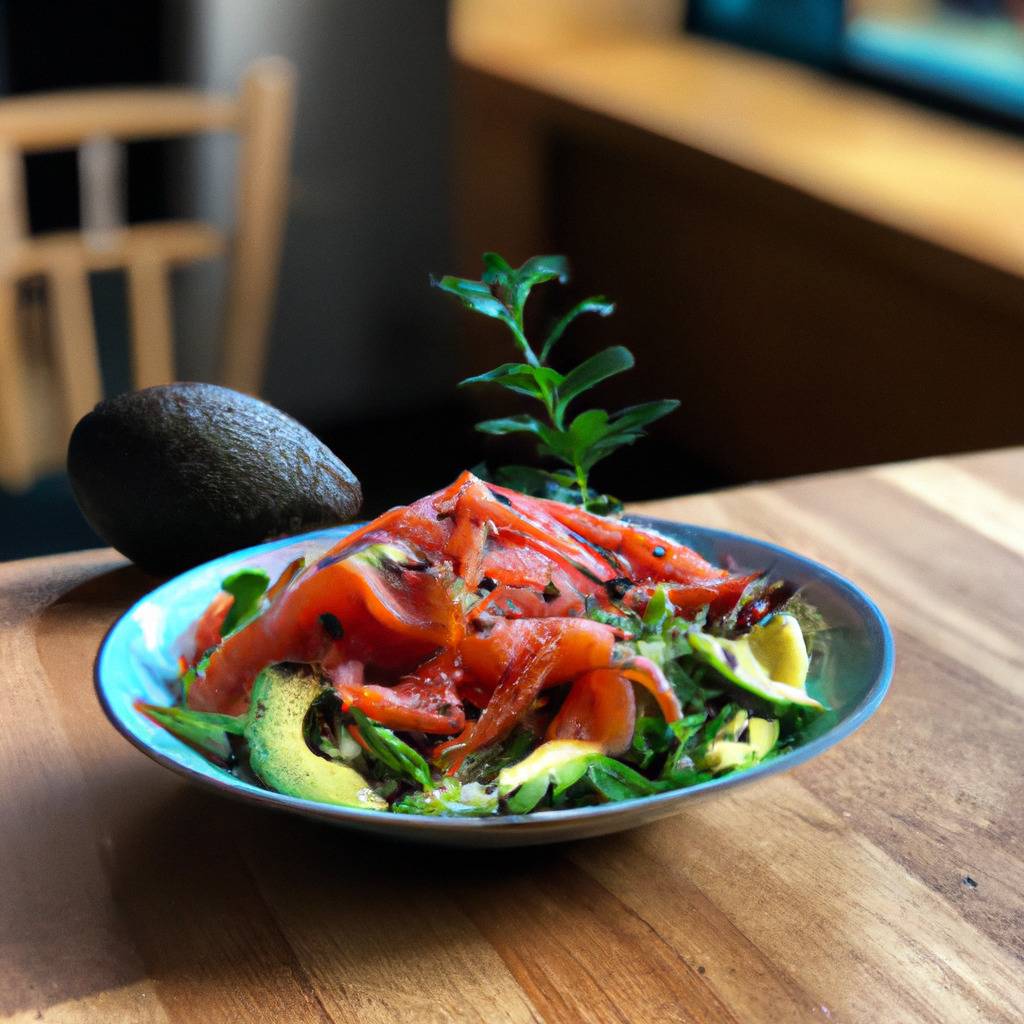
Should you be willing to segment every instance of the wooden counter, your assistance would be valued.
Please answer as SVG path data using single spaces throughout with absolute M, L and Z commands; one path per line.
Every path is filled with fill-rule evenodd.
M 520 48 L 507 35 L 479 34 L 461 37 L 456 54 L 467 67 L 703 153 L 801 191 L 824 202 L 1018 276 L 1024 276 L 1024 150 L 1023 141 L 794 64 L 693 37 L 585 37 Z
M 121 1022 L 500 1022 L 919 1022 L 1013 1024 L 1024 1016 L 1024 797 L 1020 761 L 1024 703 L 1024 449 L 835 474 L 657 503 L 644 510 L 756 534 L 826 561 L 868 589 L 889 617 L 897 635 L 897 669 L 891 693 L 874 719 L 839 747 L 792 771 L 633 832 L 561 847 L 490 853 L 393 846 L 209 796 L 149 761 L 108 726 L 92 693 L 91 660 L 108 625 L 153 583 L 107 550 L 0 565 L 0 1021 Z

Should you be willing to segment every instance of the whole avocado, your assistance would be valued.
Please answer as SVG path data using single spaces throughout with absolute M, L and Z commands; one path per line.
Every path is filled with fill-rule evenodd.
M 342 522 L 356 514 L 362 503 L 361 486 L 352 472 L 321 442 L 297 422 L 267 403 L 223 387 L 200 383 L 175 383 L 124 394 L 101 402 L 75 426 L 68 447 L 68 472 L 77 503 L 96 533 L 146 571 L 167 576 L 231 551 L 275 537 Z

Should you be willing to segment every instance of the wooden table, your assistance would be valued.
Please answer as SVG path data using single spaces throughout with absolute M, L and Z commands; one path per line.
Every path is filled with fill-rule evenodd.
M 1020 768 L 1024 710 L 1024 449 L 833 474 L 659 503 L 646 510 L 768 537 L 836 566 L 875 595 L 895 627 L 899 655 L 892 693 L 872 722 L 840 747 L 791 772 L 631 833 L 555 848 L 486 853 L 393 846 L 206 795 L 145 759 L 107 725 L 93 695 L 90 664 L 108 624 L 152 582 L 104 550 L 0 566 L 0 1016 L 4 1021 L 111 1022 L 501 1021 L 958 1022 L 1016 1022 L 1024 1018 L 1024 793 Z

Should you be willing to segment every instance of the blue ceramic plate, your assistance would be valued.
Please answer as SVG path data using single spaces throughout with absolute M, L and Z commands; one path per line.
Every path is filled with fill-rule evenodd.
M 355 527 L 341 527 L 246 549 L 192 569 L 146 595 L 119 619 L 102 643 L 96 663 L 96 686 L 103 709 L 118 730 L 149 757 L 199 784 L 235 798 L 382 836 L 464 846 L 515 846 L 582 838 L 625 829 L 675 813 L 693 801 L 749 784 L 809 760 L 849 735 L 876 711 L 889 686 L 895 651 L 889 627 L 875 603 L 853 584 L 822 565 L 774 545 L 729 532 L 641 517 L 632 518 L 692 547 L 717 565 L 729 557 L 742 569 L 769 569 L 773 577 L 790 579 L 801 586 L 803 595 L 821 611 L 829 627 L 813 644 L 808 689 L 830 708 L 805 731 L 796 749 L 765 764 L 689 788 L 615 804 L 496 818 L 443 818 L 402 815 L 321 804 L 278 794 L 243 781 L 216 766 L 136 711 L 132 702 L 168 703 L 180 639 L 210 601 L 226 575 L 243 566 L 262 566 L 273 576 L 300 553 L 315 557 Z

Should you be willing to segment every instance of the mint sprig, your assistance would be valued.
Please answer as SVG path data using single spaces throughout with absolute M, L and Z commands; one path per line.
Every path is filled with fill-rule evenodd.
M 536 438 L 538 455 L 553 459 L 570 468 L 571 474 L 535 471 L 531 493 L 557 493 L 595 511 L 605 512 L 619 504 L 607 495 L 592 495 L 589 480 L 591 468 L 622 446 L 631 444 L 644 435 L 644 428 L 679 407 L 678 400 L 659 400 L 631 406 L 614 413 L 596 407 L 569 415 L 570 405 L 598 384 L 635 366 L 633 354 L 624 346 L 607 347 L 564 374 L 547 363 L 553 349 L 575 319 L 586 312 L 608 317 L 615 305 L 602 296 L 594 296 L 579 302 L 559 319 L 545 337 L 538 352 L 527 337 L 524 322 L 524 308 L 533 286 L 556 279 L 564 284 L 568 279 L 568 264 L 564 255 L 535 256 L 516 269 L 495 252 L 483 255 L 484 270 L 480 281 L 448 276 L 431 281 L 437 287 L 459 298 L 468 309 L 506 324 L 524 361 L 507 363 L 460 382 L 460 386 L 493 384 L 541 403 L 545 414 L 544 418 L 525 413 L 478 422 L 476 429 L 489 435 L 530 434 Z M 529 472 L 519 472 L 519 480 L 530 480 Z

